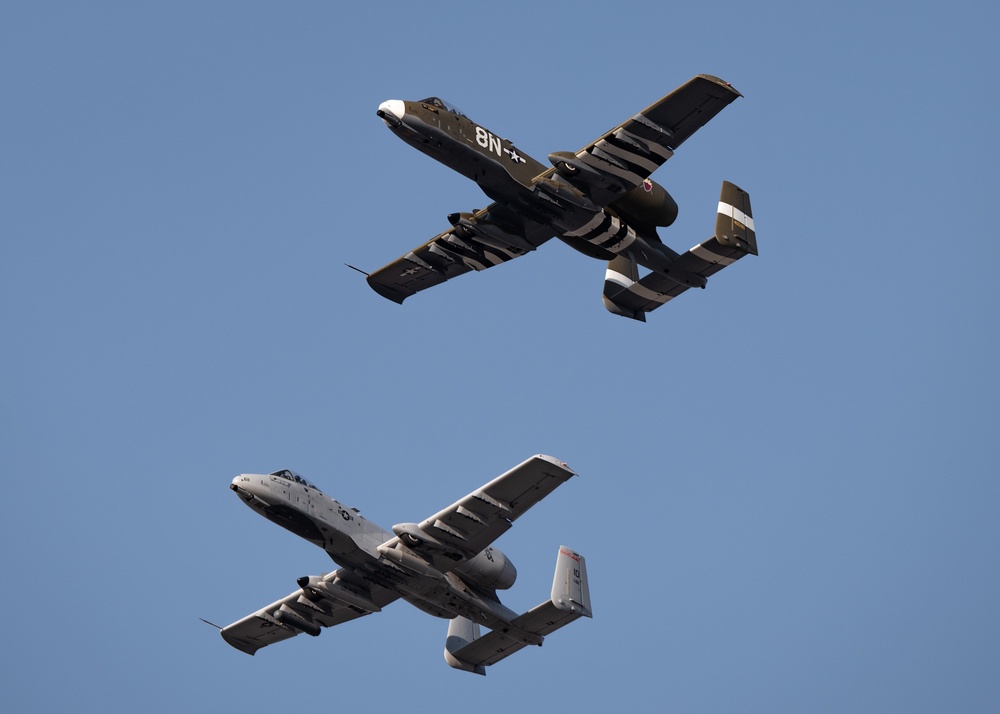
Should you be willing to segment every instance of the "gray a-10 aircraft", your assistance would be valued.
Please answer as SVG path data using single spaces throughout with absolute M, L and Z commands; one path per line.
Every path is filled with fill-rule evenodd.
M 231 646 L 252 655 L 262 647 L 305 633 L 316 637 L 323 629 L 378 611 L 400 597 L 433 616 L 450 619 L 444 654 L 447 663 L 457 669 L 477 673 L 528 645 L 542 645 L 543 637 L 583 616 L 592 617 L 585 559 L 564 545 L 559 548 L 550 599 L 520 615 L 500 603 L 495 591 L 513 586 L 517 573 L 507 556 L 491 545 L 523 513 L 576 473 L 552 456 L 535 455 L 421 523 L 396 524 L 390 533 L 364 518 L 356 509 L 345 507 L 293 472 L 284 469 L 267 475 L 240 474 L 230 486 L 246 504 L 270 520 L 324 549 L 341 568 L 328 574 L 298 578 L 299 590 L 221 629 L 221 635 Z M 480 637 L 480 624 L 492 630 Z
M 557 152 L 547 155 L 552 167 L 547 167 L 435 96 L 416 102 L 391 100 L 381 103 L 376 114 L 404 141 L 476 182 L 494 203 L 478 211 L 448 215 L 451 228 L 366 278 L 376 292 L 400 304 L 409 296 L 471 270 L 483 270 L 534 250 L 553 236 L 586 255 L 608 261 L 602 300 L 610 312 L 644 321 L 645 315 L 691 287 L 706 287 L 707 278 L 748 253 L 758 254 L 749 195 L 732 183 L 723 182 L 714 236 L 681 255 L 662 243 L 655 229 L 671 225 L 678 214 L 677 204 L 667 191 L 649 178 L 683 142 L 741 94 L 727 83 L 711 75 L 699 75 L 575 153 Z M 639 267 L 652 271 L 641 277 Z

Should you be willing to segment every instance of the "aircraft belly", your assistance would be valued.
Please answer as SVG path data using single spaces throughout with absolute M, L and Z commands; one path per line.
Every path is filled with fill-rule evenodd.
M 395 589 L 402 594 L 403 599 L 429 614 L 446 619 L 461 616 L 491 628 L 508 624 L 518 615 L 494 598 L 485 597 L 469 587 L 455 573 L 447 573 L 443 577 L 423 576 L 409 576 L 398 582 Z
M 397 586 L 404 599 L 425 612 L 434 616 L 449 619 L 456 617 L 468 608 L 463 603 L 462 594 L 449 585 L 447 578 L 419 576 L 413 576 L 407 578 Z
M 531 180 L 534 176 L 524 176 L 522 171 L 515 172 L 512 166 L 498 158 L 487 157 L 470 147 L 464 147 L 460 155 L 456 154 L 454 163 L 444 162 L 458 172 L 477 183 L 486 195 L 495 200 L 506 203 L 522 201 L 531 194 Z
M 307 540 L 314 542 L 322 542 L 324 537 L 314 520 L 295 508 L 285 505 L 267 506 L 263 511 L 263 515 L 276 524 Z
M 359 516 L 351 516 L 350 521 L 342 517 L 348 511 L 339 506 L 339 510 L 331 509 L 332 521 L 322 518 L 318 520 L 324 539 L 324 549 L 337 563 L 359 566 L 366 566 L 379 559 L 376 547 L 393 536 L 392 534 Z

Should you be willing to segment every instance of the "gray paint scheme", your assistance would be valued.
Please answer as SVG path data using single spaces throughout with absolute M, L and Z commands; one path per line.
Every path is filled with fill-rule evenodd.
M 677 216 L 677 206 L 668 192 L 649 178 L 686 139 L 741 95 L 727 83 L 711 75 L 699 75 L 575 153 L 557 152 L 548 155 L 548 168 L 434 96 L 416 103 L 390 99 L 379 106 L 378 115 L 404 141 L 476 182 L 493 202 L 484 209 L 447 216 L 453 227 L 368 276 L 368 284 L 381 295 L 401 304 L 409 296 L 471 270 L 484 270 L 530 252 L 554 236 L 586 255 L 609 261 L 603 298 L 607 310 L 642 321 L 646 314 L 691 287 L 706 287 L 708 277 L 746 254 L 758 254 L 748 194 L 727 181 L 722 188 L 727 207 L 739 204 L 738 218 L 729 212 L 730 228 L 681 255 L 662 243 L 655 228 L 669 226 Z
M 576 473 L 565 464 L 549 456 L 535 455 L 420 523 L 400 523 L 388 532 L 324 493 L 296 473 L 284 470 L 265 475 L 239 474 L 229 486 L 245 503 L 265 517 L 324 549 L 341 568 L 331 573 L 299 578 L 297 591 L 221 629 L 221 635 L 231 646 L 252 655 L 259 649 L 302 633 L 317 637 L 322 630 L 380 610 L 400 597 L 433 616 L 451 620 L 446 640 L 445 659 L 452 667 L 484 675 L 486 668 L 528 645 L 541 645 L 545 636 L 582 616 L 592 617 L 584 557 L 560 545 L 550 599 L 522 615 L 503 606 L 495 591 L 513 586 L 517 570 L 502 552 L 491 545 L 520 516 Z M 492 630 L 480 638 L 480 625 Z

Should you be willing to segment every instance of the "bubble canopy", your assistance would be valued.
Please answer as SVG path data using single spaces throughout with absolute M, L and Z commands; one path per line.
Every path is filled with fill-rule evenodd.
M 432 96 L 421 100 L 421 103 L 446 110 L 453 113 L 464 117 L 466 115 L 454 105 L 438 97 L 434 97 Z
M 287 469 L 283 469 L 272 473 L 270 475 L 297 483 L 313 489 L 320 492 L 319 488 L 309 481 L 295 472 Z

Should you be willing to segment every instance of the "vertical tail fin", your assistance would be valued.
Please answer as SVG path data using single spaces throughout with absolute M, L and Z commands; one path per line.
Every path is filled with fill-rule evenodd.
M 593 617 L 592 612 L 585 560 L 583 556 L 564 546 L 560 546 L 551 594 L 551 602 L 557 609 L 576 615 L 572 619 L 580 616 Z M 572 620 L 568 620 L 559 625 L 560 627 Z
M 715 239 L 719 244 L 753 255 L 758 255 L 757 244 L 749 194 L 730 182 L 723 181 L 718 210 L 715 232 Z
M 629 253 L 616 255 L 608 264 L 606 272 L 602 300 L 607 310 L 615 314 L 645 322 L 645 311 L 631 308 L 630 301 L 626 299 L 618 300 L 619 296 L 637 284 L 640 279 L 638 264 L 630 251 Z
M 469 663 L 455 657 L 453 653 L 458 652 L 479 639 L 480 635 L 480 625 L 462 616 L 458 616 L 451 620 L 449 624 L 444 655 L 446 662 L 454 668 L 485 676 L 485 665 Z

